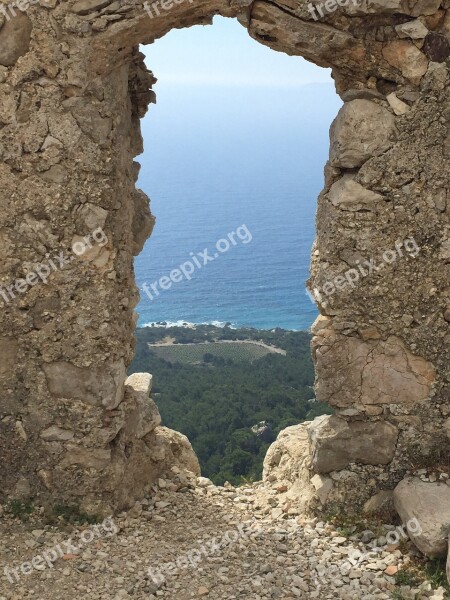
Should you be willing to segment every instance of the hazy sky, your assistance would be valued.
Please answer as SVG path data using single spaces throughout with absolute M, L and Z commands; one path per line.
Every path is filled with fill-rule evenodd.
M 151 45 L 144 47 L 148 66 L 160 80 L 160 84 L 194 84 L 285 87 L 295 87 L 310 83 L 330 83 L 331 79 L 329 71 L 312 64 L 299 57 L 291 57 L 272 50 L 250 38 L 245 28 L 234 19 L 216 17 L 213 26 L 199 26 L 178 30 L 173 30 L 160 40 Z

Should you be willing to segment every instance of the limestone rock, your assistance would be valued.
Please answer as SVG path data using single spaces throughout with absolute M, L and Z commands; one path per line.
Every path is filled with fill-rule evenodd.
M 126 396 L 124 401 L 127 406 L 127 412 L 126 433 L 127 437 L 135 436 L 140 439 L 155 429 L 161 423 L 161 419 L 158 408 L 150 396 L 152 376 L 146 373 L 136 373 L 129 376 L 125 382 Z
M 332 487 L 326 482 L 315 480 L 317 488 L 312 484 L 310 471 L 311 459 L 310 447 L 307 427 L 308 421 L 299 425 L 288 427 L 280 432 L 275 442 L 270 446 L 265 458 L 263 468 L 263 482 L 276 484 L 287 492 L 285 496 L 287 502 L 296 507 L 298 511 L 308 510 L 316 497 L 325 503 Z
M 441 4 L 441 0 L 407 0 L 407 4 L 409 9 L 409 13 L 411 16 L 418 17 L 422 15 L 432 15 L 437 12 Z
M 392 336 L 387 340 L 373 340 L 363 341 L 358 338 L 339 335 L 331 329 L 322 329 L 313 339 L 312 344 L 318 378 L 316 385 L 316 397 L 319 402 L 326 402 L 338 408 L 353 407 L 357 398 L 361 407 L 366 405 L 401 404 L 408 406 L 423 402 L 429 398 L 436 375 L 434 366 L 423 358 L 412 354 L 398 338 Z M 330 347 L 340 350 L 336 352 L 330 352 Z
M 63 429 L 57 426 L 52 426 L 41 432 L 40 437 L 45 441 L 68 441 L 74 438 L 74 434 L 71 430 Z
M 181 470 L 185 469 L 197 476 L 201 475 L 200 466 L 196 455 L 187 437 L 180 433 L 159 425 L 150 436 L 146 436 L 145 441 L 154 454 L 155 460 L 161 460 L 168 470 L 176 466 Z
M 396 40 L 387 45 L 383 50 L 383 55 L 387 62 L 399 70 L 405 78 L 415 84 L 419 84 L 423 76 L 426 72 L 428 68 L 428 61 L 425 55 L 412 43 L 405 40 Z
M 371 14 L 401 14 L 413 16 L 432 15 L 437 12 L 441 4 L 441 0 L 360 0 L 356 1 L 351 1 L 343 3 L 343 12 L 351 16 Z
M 333 481 L 331 478 L 322 476 L 322 475 L 317 474 L 312 477 L 311 482 L 315 489 L 318 497 L 323 506 L 326 502 L 328 497 L 333 487 Z
M 87 506 L 114 510 L 147 495 L 155 481 L 178 462 L 198 472 L 198 465 L 187 440 L 161 431 L 156 411 L 146 392 L 124 391 L 125 370 L 132 360 L 136 294 L 132 255 L 140 250 L 153 224 L 145 198 L 134 190 L 137 177 L 135 157 L 143 151 L 139 121 L 155 98 L 153 75 L 146 67 L 137 46 L 161 38 L 172 29 L 210 23 L 216 15 L 238 19 L 253 38 L 271 48 L 332 69 L 336 90 L 346 103 L 333 127 L 332 153 L 335 163 L 326 167 L 326 187 L 318 206 L 318 235 L 312 258 L 312 281 L 322 282 L 380 253 L 414 233 L 425 247 L 415 261 L 407 257 L 319 304 L 324 317 L 316 325 L 317 397 L 346 412 L 348 420 L 387 417 L 400 428 L 396 458 L 388 468 L 356 466 L 332 475 L 333 486 L 325 502 L 357 506 L 409 467 L 409 447 L 415 443 L 427 455 L 448 416 L 444 414 L 450 332 L 446 320 L 449 249 L 445 229 L 449 206 L 445 193 L 450 187 L 445 159 L 450 156 L 448 70 L 445 61 L 450 30 L 449 0 L 367 0 L 333 3 L 327 18 L 315 23 L 305 2 L 281 3 L 237 1 L 163 3 L 160 17 L 149 18 L 141 2 L 110 0 L 32 1 L 33 7 L 2 25 L 0 32 L 0 123 L 0 204 L 4 218 L 0 231 L 1 283 L 7 285 L 42 261 L 70 248 L 70 241 L 88 235 L 91 224 L 107 228 L 108 244 L 74 261 L 71 269 L 55 271 L 46 285 L 41 284 L 2 308 L 0 341 L 2 394 L 0 426 L 1 468 L 0 502 L 13 495 L 18 479 L 25 473 L 30 491 L 44 504 L 56 498 L 69 504 L 80 497 Z M 294 434 L 281 434 L 269 456 L 275 460 L 267 477 L 284 479 L 275 486 L 269 485 L 268 497 L 279 502 L 276 513 L 281 519 L 318 502 L 309 471 L 311 455 L 304 425 Z M 386 200 L 376 202 L 376 215 L 350 210 L 334 209 L 326 195 L 346 169 L 360 169 L 353 177 L 364 189 L 378 191 Z M 395 118 L 406 109 L 392 95 L 413 106 L 407 117 Z M 417 18 L 429 31 L 424 39 L 419 24 L 405 25 Z M 142 588 L 136 580 L 122 592 Z M 316 477 L 320 491 L 330 484 Z M 380 444 L 375 431 L 371 443 Z M 315 591 L 325 597 L 329 589 Z
M 80 230 L 82 226 L 84 230 L 79 233 L 87 233 L 99 228 L 104 228 L 108 214 L 106 210 L 97 205 L 90 203 L 86 203 L 79 206 L 75 212 L 76 217 L 80 224 Z
M 41 151 L 45 151 L 46 149 L 54 147 L 58 148 L 62 148 L 63 144 L 57 139 L 50 135 L 47 135 L 46 140 L 45 138 L 44 142 L 41 147 Z
M 21 56 L 25 55 L 29 49 L 31 39 L 32 25 L 30 18 L 25 13 L 18 11 L 15 17 L 6 22 L 0 30 L 0 65 L 7 67 L 13 66 Z
M 310 440 L 312 457 L 312 468 L 317 473 L 325 474 L 346 468 L 350 463 L 359 463 L 371 465 L 388 464 L 393 459 L 398 433 L 397 427 L 385 422 L 364 422 L 360 421 L 348 422 L 338 416 L 323 416 L 315 419 L 308 427 L 308 432 Z
M 429 31 L 420 19 L 416 19 L 416 20 L 401 24 L 397 25 L 395 28 L 400 38 L 423 39 L 426 37 Z
M 368 190 L 354 180 L 352 175 L 346 175 L 334 184 L 329 191 L 328 196 L 332 204 L 338 208 L 350 211 L 372 210 L 376 208 L 377 204 L 383 201 L 383 196 L 372 191 Z
M 72 11 L 77 14 L 82 15 L 86 15 L 92 12 L 102 9 L 106 7 L 110 4 L 112 0 L 78 0 L 72 7 Z
M 146 241 L 150 236 L 153 230 L 155 222 L 155 219 L 150 211 L 149 202 L 148 198 L 145 193 L 140 190 L 136 190 L 134 197 L 134 214 L 132 226 L 133 238 L 133 253 L 136 257 L 142 250 Z
M 105 144 L 112 129 L 112 119 L 109 117 L 103 117 L 96 106 L 84 98 L 78 97 L 74 97 L 63 101 L 63 106 L 71 112 L 81 130 L 95 142 L 102 146 Z
M 120 361 L 112 364 L 108 367 L 93 369 L 81 368 L 67 362 L 62 361 L 44 365 L 43 369 L 46 376 L 50 393 L 58 398 L 75 399 L 96 406 L 101 405 L 108 409 L 113 409 L 119 404 L 123 396 L 123 387 L 125 379 L 125 368 L 124 363 Z
M 410 107 L 406 103 L 399 99 L 394 92 L 387 96 L 388 101 L 395 114 L 399 116 L 405 114 L 410 111 Z
M 379 515 L 391 517 L 395 517 L 394 496 L 393 491 L 389 490 L 385 490 L 379 492 L 370 498 L 365 504 L 363 509 L 365 514 L 372 515 Z
M 369 100 L 354 100 L 345 104 L 339 113 L 331 128 L 331 136 L 330 162 L 333 167 L 350 168 L 355 168 L 360 166 L 371 157 L 379 155 L 388 150 L 393 144 L 396 132 L 395 119 L 391 112 Z
M 361 0 L 357 2 L 347 2 L 343 8 L 344 13 L 352 16 L 369 14 L 373 13 L 390 14 L 400 13 L 404 12 L 404 0 Z
M 424 482 L 418 478 L 403 479 L 394 490 L 394 497 L 395 507 L 403 523 L 406 524 L 416 518 L 421 528 L 417 533 L 409 528 L 409 532 L 411 539 L 420 551 L 430 557 L 445 556 L 448 548 L 448 539 L 450 524 L 450 487 L 444 483 L 434 483 Z
M 305 422 L 304 424 L 289 427 L 281 431 L 276 440 L 269 448 L 264 461 L 263 472 L 263 479 L 266 480 L 270 477 L 279 481 L 285 480 L 293 482 L 298 478 L 300 469 L 304 466 L 309 467 L 310 458 L 309 447 L 309 441 Z
M 74 465 L 78 465 L 84 469 L 93 469 L 99 471 L 107 468 L 110 464 L 111 460 L 111 450 L 107 448 L 103 449 L 87 448 L 70 443 L 67 443 L 67 451 L 59 466 L 64 469 Z
M 66 182 L 68 178 L 68 173 L 67 169 L 60 165 L 53 165 L 49 170 L 40 173 L 40 177 L 44 180 L 48 182 L 53 183 L 62 184 Z

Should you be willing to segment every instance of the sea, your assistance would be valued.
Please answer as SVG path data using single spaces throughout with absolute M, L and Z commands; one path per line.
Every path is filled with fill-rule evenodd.
M 138 186 L 151 197 L 151 209 L 156 218 L 155 231 L 134 263 L 140 296 L 138 325 L 207 323 L 264 329 L 306 330 L 310 327 L 319 312 L 306 291 L 312 245 L 315 237 L 315 216 L 318 196 L 323 186 L 323 170 L 329 151 L 329 128 L 341 105 L 331 80 L 329 84 L 319 83 L 279 89 L 271 86 L 243 86 L 167 85 L 158 92 L 158 102 L 143 119 L 144 154 L 137 159 L 142 165 Z

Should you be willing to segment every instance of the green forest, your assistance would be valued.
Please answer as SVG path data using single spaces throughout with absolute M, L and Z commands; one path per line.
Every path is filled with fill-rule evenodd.
M 265 453 L 280 431 L 287 427 L 329 412 L 329 407 L 315 402 L 313 388 L 314 372 L 310 354 L 310 333 L 280 330 L 270 330 L 219 328 L 207 324 L 194 327 L 147 327 L 136 331 L 136 357 L 128 372 L 150 372 L 153 376 L 152 396 L 159 408 L 164 425 L 181 432 L 188 436 L 199 458 L 203 474 L 218 485 L 227 481 L 236 484 L 260 479 Z M 239 343 L 222 343 L 226 340 Z

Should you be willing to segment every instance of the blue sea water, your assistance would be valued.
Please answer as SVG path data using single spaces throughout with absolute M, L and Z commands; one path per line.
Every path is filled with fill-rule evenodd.
M 293 330 L 308 329 L 318 313 L 306 292 L 305 283 L 309 276 L 310 251 L 314 239 L 316 201 L 323 184 L 323 168 L 328 156 L 329 127 L 341 104 L 331 84 L 312 84 L 294 88 L 205 86 L 167 85 L 158 92 L 158 105 L 152 108 L 142 123 L 146 151 L 139 159 L 142 167 L 138 185 L 151 197 L 151 209 L 157 220 L 154 232 L 135 262 L 136 276 L 141 295 L 138 309 L 140 326 L 160 321 L 197 323 L 216 322 L 267 329 L 277 327 Z M 193 262 L 194 255 L 199 262 L 189 280 L 184 278 L 164 291 L 158 283 L 152 291 L 150 286 L 187 261 Z M 216 242 L 237 231 L 235 244 L 222 253 L 217 251 Z M 197 255 L 205 250 L 215 259 L 203 265 L 204 259 Z M 152 299 L 142 289 L 146 282 Z

